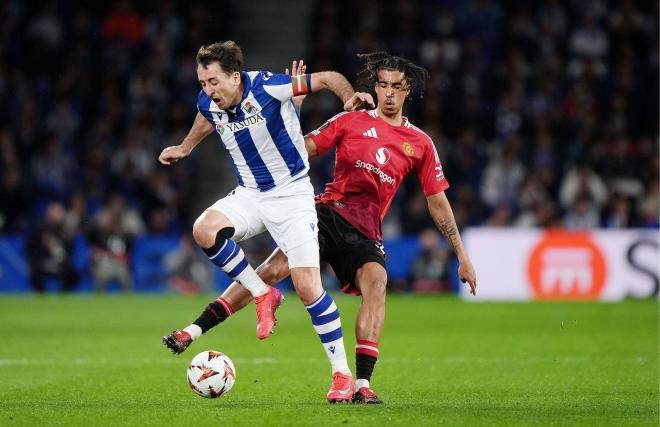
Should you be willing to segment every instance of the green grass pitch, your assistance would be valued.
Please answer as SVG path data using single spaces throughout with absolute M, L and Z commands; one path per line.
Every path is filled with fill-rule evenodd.
M 254 306 L 248 307 L 200 339 L 182 356 L 173 356 L 159 343 L 162 334 L 187 325 L 212 298 L 172 296 L 6 296 L 0 297 L 0 425 L 164 426 L 302 425 L 309 426 L 356 425 L 595 425 L 659 425 L 658 301 L 631 301 L 615 304 L 581 303 L 465 303 L 451 297 L 390 295 L 380 357 L 371 385 L 386 402 L 383 406 L 329 405 L 324 401 L 330 380 L 330 369 L 304 309 L 294 294 L 281 308 L 276 333 L 262 343 L 256 339 Z M 237 368 L 237 382 L 231 393 L 219 399 L 203 399 L 189 390 L 185 378 L 187 362 L 199 351 L 217 349 L 231 356 Z M 342 315 L 350 365 L 354 365 L 354 320 L 359 298 L 336 296 Z

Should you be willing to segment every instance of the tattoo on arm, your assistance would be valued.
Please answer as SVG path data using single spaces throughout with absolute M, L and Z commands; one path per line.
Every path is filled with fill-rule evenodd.
M 432 218 L 438 229 L 452 247 L 459 260 L 466 258 L 466 254 L 463 246 L 457 224 L 448 201 L 443 192 L 440 195 L 428 197 L 429 210 Z
M 450 219 L 439 219 L 435 222 L 438 228 L 442 234 L 452 246 L 455 250 L 460 239 L 456 223 L 453 219 L 449 218 Z

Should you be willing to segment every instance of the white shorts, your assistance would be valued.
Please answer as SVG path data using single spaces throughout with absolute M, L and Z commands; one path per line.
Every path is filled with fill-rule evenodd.
M 214 203 L 207 209 L 221 212 L 229 219 L 235 230 L 232 240 L 239 242 L 250 238 L 267 230 L 276 243 L 287 255 L 290 268 L 301 267 L 320 267 L 319 256 L 317 216 L 315 208 L 313 188 L 308 176 L 302 178 L 266 192 L 252 190 L 239 186 L 223 198 Z

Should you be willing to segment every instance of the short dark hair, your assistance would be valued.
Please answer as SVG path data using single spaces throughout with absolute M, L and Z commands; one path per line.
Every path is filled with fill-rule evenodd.
M 426 69 L 415 64 L 411 61 L 401 57 L 395 56 L 383 51 L 357 55 L 360 59 L 364 61 L 365 68 L 357 74 L 363 88 L 371 89 L 378 81 L 378 72 L 381 70 L 397 70 L 403 72 L 410 88 L 409 99 L 417 92 L 422 99 L 426 81 L 430 77 Z
M 203 45 L 199 50 L 196 56 L 196 63 L 206 68 L 213 62 L 218 62 L 225 73 L 230 74 L 241 70 L 243 62 L 243 56 L 241 48 L 233 41 L 229 40 L 222 42 L 217 42 L 207 45 Z

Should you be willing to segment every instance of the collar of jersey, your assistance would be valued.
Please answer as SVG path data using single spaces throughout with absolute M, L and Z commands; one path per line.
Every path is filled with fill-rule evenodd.
M 401 125 L 393 125 L 389 123 L 382 119 L 378 113 L 378 109 L 376 108 L 370 111 L 373 111 L 373 116 L 374 118 L 378 118 L 383 122 L 389 126 L 396 128 L 403 127 L 407 127 L 407 123 L 409 123 L 409 122 L 406 116 L 402 116 L 402 121 Z
M 244 85 L 244 89 L 241 101 L 235 107 L 231 107 L 226 110 L 232 114 L 236 114 L 239 109 L 251 90 L 251 84 L 252 86 L 251 80 L 249 76 L 246 71 L 241 71 L 241 78 Z

